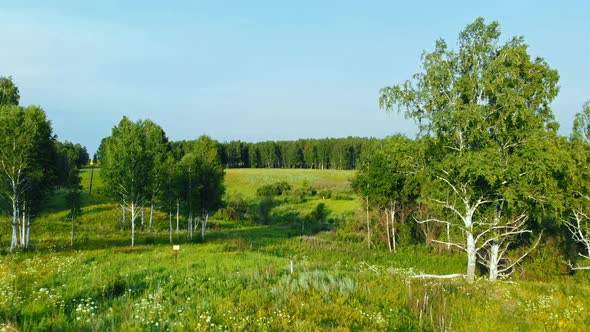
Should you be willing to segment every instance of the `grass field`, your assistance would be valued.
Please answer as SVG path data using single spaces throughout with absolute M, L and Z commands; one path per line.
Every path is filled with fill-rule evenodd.
M 350 191 L 350 179 L 354 176 L 354 171 L 326 170 L 300 169 L 227 169 L 225 180 L 228 192 L 239 192 L 247 198 L 254 198 L 256 195 L 256 189 L 262 185 L 269 184 L 280 181 L 285 181 L 290 183 L 295 186 L 300 186 L 307 183 L 317 189 L 331 189 L 337 191 Z
M 549 282 L 527 281 L 508 281 L 493 283 L 481 280 L 469 285 L 460 280 L 426 281 L 407 277 L 411 272 L 444 273 L 462 272 L 465 262 L 460 255 L 434 255 L 422 246 L 403 248 L 395 255 L 380 249 L 367 250 L 364 242 L 342 241 L 334 231 L 302 235 L 283 224 L 261 225 L 255 223 L 212 220 L 205 241 L 189 241 L 183 232 L 174 235 L 174 242 L 182 247 L 176 260 L 168 239 L 167 213 L 157 212 L 154 232 L 139 232 L 136 246 L 131 249 L 129 230 L 120 228 L 120 211 L 117 205 L 102 195 L 100 172 L 95 170 L 92 195 L 84 194 L 84 209 L 76 228 L 76 240 L 73 248 L 69 246 L 70 226 L 62 195 L 57 193 L 49 202 L 47 212 L 37 219 L 31 236 L 35 250 L 0 256 L 0 330 L 125 331 L 129 330 L 216 331 L 352 331 L 419 330 L 496 331 L 530 330 L 535 331 L 584 331 L 590 324 L 590 280 L 586 275 L 566 276 Z M 305 181 L 313 186 L 345 193 L 349 191 L 350 172 L 289 170 L 227 170 L 227 192 L 240 193 L 254 202 L 256 189 L 262 184 L 285 180 L 297 187 Z M 282 204 L 281 208 L 303 208 L 323 202 L 337 213 L 353 212 L 360 206 L 358 200 L 339 200 L 314 197 L 301 204 Z M 88 189 L 89 175 L 87 170 L 83 173 L 85 189 Z M 7 224 L 2 223 L 2 235 L 7 234 Z M 331 205 L 343 203 L 349 205 L 338 208 Z M 0 238 L 5 248 L 7 236 Z

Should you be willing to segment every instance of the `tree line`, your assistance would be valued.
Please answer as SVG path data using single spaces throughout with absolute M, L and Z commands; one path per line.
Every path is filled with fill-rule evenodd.
M 531 57 L 522 37 L 514 37 L 502 43 L 499 24 L 495 22 L 487 24 L 479 17 L 459 34 L 457 50 L 450 48 L 444 40 L 438 40 L 433 50 L 422 55 L 422 70 L 407 81 L 380 90 L 380 106 L 388 111 L 402 112 L 420 125 L 420 133 L 416 139 L 394 136 L 365 151 L 357 166 L 358 172 L 352 186 L 364 199 L 366 208 L 365 229 L 369 248 L 380 237 L 392 252 L 401 242 L 422 241 L 438 249 L 465 252 L 467 260 L 466 279 L 473 282 L 477 268 L 485 270 L 491 280 L 509 276 L 540 242 L 553 248 L 560 255 L 547 259 L 545 269 L 560 260 L 569 261 L 571 270 L 587 269 L 590 256 L 590 183 L 588 163 L 590 159 L 590 104 L 586 103 L 582 111 L 576 115 L 571 138 L 561 137 L 549 103 L 557 96 L 559 74 L 540 57 Z
M 366 146 L 377 140 L 373 138 L 348 137 L 346 138 L 302 139 L 290 141 L 268 141 L 253 143 L 239 141 L 223 142 L 217 143 L 218 158 L 224 168 L 297 168 L 350 170 L 355 168 L 358 159 Z M 175 155 L 179 156 L 185 153 L 185 145 L 192 141 L 178 141 L 172 143 Z

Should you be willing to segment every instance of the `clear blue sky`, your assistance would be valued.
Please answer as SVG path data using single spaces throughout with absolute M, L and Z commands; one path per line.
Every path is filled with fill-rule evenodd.
M 136 119 L 149 118 L 161 125 L 172 140 L 192 139 L 204 133 L 222 141 L 236 140 L 257 141 L 318 137 L 367 136 L 382 137 L 399 132 L 411 135 L 415 132 L 414 124 L 395 114 L 387 114 L 378 108 L 379 88 L 405 80 L 420 69 L 420 53 L 432 49 L 436 38 L 444 38 L 453 46 L 458 32 L 478 16 L 499 21 L 505 38 L 523 34 L 533 55 L 544 57 L 551 66 L 559 71 L 561 91 L 552 106 L 564 134 L 569 134 L 573 116 L 590 96 L 590 7 L 587 1 L 344 1 L 212 1 L 6 1 L 0 0 L 0 29 L 3 33 L 0 55 L 0 76 L 12 76 L 21 90 L 21 104 L 40 104 L 47 112 L 60 139 L 82 143 L 92 153 L 124 114 Z

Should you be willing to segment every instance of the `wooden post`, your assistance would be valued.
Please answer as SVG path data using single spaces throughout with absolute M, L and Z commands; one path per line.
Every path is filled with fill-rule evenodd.
M 180 245 L 173 245 L 173 250 L 175 253 L 175 269 L 177 266 L 178 253 L 180 249 Z

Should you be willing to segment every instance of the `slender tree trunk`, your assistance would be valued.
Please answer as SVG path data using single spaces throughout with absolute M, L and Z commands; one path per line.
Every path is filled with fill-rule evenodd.
M 176 209 L 176 231 L 178 234 L 179 230 L 179 203 L 177 200 Z
M 144 208 L 142 205 L 141 210 L 141 230 L 144 231 Z
M 22 216 L 22 223 L 20 233 L 20 245 L 21 247 L 25 247 L 26 245 L 26 199 L 23 203 Z
M 187 222 L 188 231 L 188 235 L 191 240 L 193 237 L 193 212 L 191 209 L 189 212 L 188 223 Z
M 126 210 L 124 205 L 123 204 L 121 205 L 122 211 L 122 230 L 125 226 L 126 220 Z
M 498 277 L 499 250 L 499 246 L 500 247 L 498 243 L 494 243 L 491 245 L 490 252 L 490 259 L 489 264 L 490 262 L 489 271 L 489 280 L 492 281 L 496 281 Z
M 153 216 L 154 205 L 155 204 L 151 203 L 150 212 L 149 222 L 148 231 L 149 232 L 151 233 L 152 228 Z
M 131 203 L 131 227 L 132 229 L 131 244 L 132 248 L 134 246 L 135 238 L 135 203 Z
M 13 216 L 12 219 L 12 233 L 11 240 L 10 253 L 12 253 L 16 247 L 18 243 L 17 242 L 17 237 L 18 217 L 18 206 L 16 193 L 16 189 L 14 189 L 14 195 L 12 199 Z
M 208 214 L 206 214 L 206 216 L 203 222 L 202 223 L 202 239 L 204 242 L 205 238 L 205 231 L 207 226 L 208 220 Z
M 387 240 L 389 251 L 390 252 L 392 252 L 391 237 L 390 238 L 389 223 L 389 215 L 387 209 L 388 208 L 385 208 L 386 226 L 385 225 L 386 230 Z
M 169 239 L 171 244 L 173 242 L 172 237 L 172 228 L 173 230 L 172 223 L 172 212 L 173 211 L 169 210 Z
M 467 254 L 468 258 L 467 269 L 467 281 L 471 284 L 475 279 L 476 257 L 477 259 L 476 252 L 476 248 L 474 235 L 471 231 L 467 231 Z
M 26 243 L 25 247 L 27 248 L 29 247 L 30 239 L 30 230 L 31 226 L 30 215 L 29 213 L 27 216 L 27 224 L 26 239 Z

